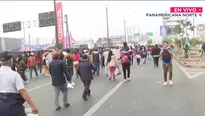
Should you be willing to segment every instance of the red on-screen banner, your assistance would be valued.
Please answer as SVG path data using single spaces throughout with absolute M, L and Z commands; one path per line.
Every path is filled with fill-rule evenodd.
M 59 44 L 63 44 L 64 42 L 64 30 L 63 26 L 64 28 L 63 21 L 63 13 L 62 9 L 63 11 L 62 6 L 62 2 L 58 2 L 57 4 L 56 2 L 56 14 L 57 28 L 58 38 L 58 42 Z
M 203 7 L 170 7 L 170 12 L 173 13 L 202 13 L 203 11 Z

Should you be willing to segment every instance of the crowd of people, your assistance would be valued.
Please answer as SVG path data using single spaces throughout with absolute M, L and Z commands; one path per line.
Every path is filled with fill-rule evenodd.
M 133 47 L 129 47 L 125 41 L 119 51 L 120 56 L 118 57 L 110 48 L 105 48 L 83 49 L 81 53 L 77 48 L 73 52 L 69 49 L 61 50 L 53 49 L 46 52 L 40 51 L 36 54 L 32 52 L 27 53 L 25 52 L 17 57 L 15 59 L 10 51 L 1 52 L 0 57 L 1 64 L 0 73 L 1 77 L 0 82 L 0 103 L 2 103 L 0 106 L 0 115 L 3 114 L 7 116 L 7 114 L 12 114 L 12 116 L 24 116 L 25 112 L 24 111 L 23 103 L 26 101 L 30 106 L 34 114 L 38 113 L 38 110 L 33 102 L 30 97 L 24 86 L 23 81 L 26 85 L 29 79 L 27 78 L 25 73 L 28 68 L 29 72 L 30 80 L 33 76 L 32 75 L 33 70 L 38 77 L 39 73 L 45 76 L 51 76 L 52 81 L 52 85 L 54 89 L 55 100 L 54 101 L 56 110 L 62 109 L 59 103 L 59 95 L 61 90 L 63 94 L 64 107 L 69 107 L 70 105 L 67 100 L 68 96 L 68 89 L 67 84 L 72 82 L 72 77 L 75 75 L 77 79 L 79 76 L 84 85 L 84 90 L 82 95 L 82 99 L 86 101 L 91 94 L 90 86 L 92 81 L 95 76 L 99 76 L 103 66 L 105 72 L 105 76 L 110 80 L 115 80 L 120 73 L 120 65 L 122 66 L 122 70 L 124 81 L 130 81 L 130 68 L 134 63 L 135 59 L 137 65 L 140 66 L 147 63 L 145 61 L 153 59 L 154 63 L 154 67 L 159 67 L 159 59 L 161 55 L 163 61 L 164 79 L 164 85 L 170 84 L 171 85 L 173 84 L 172 79 L 172 54 L 173 47 L 169 46 L 167 42 L 164 42 L 162 46 L 156 45 L 152 46 L 140 45 Z M 167 71 L 169 74 L 169 82 L 167 79 Z

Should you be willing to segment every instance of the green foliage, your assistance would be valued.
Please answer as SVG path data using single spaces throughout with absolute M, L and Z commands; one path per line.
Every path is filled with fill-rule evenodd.
M 188 54 L 189 49 L 190 51 L 189 46 L 188 44 L 185 44 L 184 49 L 183 47 L 184 51 L 184 57 L 187 58 L 189 57 Z
M 191 45 L 194 46 L 202 43 L 203 42 L 199 39 L 201 38 L 195 37 L 191 39 L 190 42 Z
M 186 35 L 185 34 L 185 30 L 187 26 L 188 30 L 193 31 L 194 31 L 195 27 L 196 28 L 189 19 L 188 21 L 185 20 L 180 20 L 176 22 L 179 24 L 173 28 L 175 29 L 170 30 L 172 31 L 172 33 L 180 35 L 180 39 L 183 39 Z M 184 43 L 183 44 L 184 46 Z
M 181 41 L 181 39 L 175 39 L 175 42 L 174 42 L 177 46 L 181 48 L 181 42 L 182 40 L 182 45 L 184 45 L 186 41 L 186 39 L 184 37 Z
M 152 39 L 151 39 L 147 41 L 147 44 L 150 45 L 152 44 Z
M 166 36 L 162 41 L 162 43 L 166 41 L 170 44 L 174 43 L 172 42 L 174 41 L 170 38 L 166 38 Z

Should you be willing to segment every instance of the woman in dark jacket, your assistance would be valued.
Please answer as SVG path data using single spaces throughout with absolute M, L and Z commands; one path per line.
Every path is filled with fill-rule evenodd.
M 93 78 L 93 75 L 92 70 L 96 71 L 94 70 L 96 70 L 94 66 L 89 62 L 88 57 L 88 56 L 84 54 L 82 57 L 82 59 L 78 67 L 77 72 L 80 77 L 82 82 L 83 82 L 84 86 L 84 91 L 82 97 L 84 100 L 87 100 L 87 96 L 90 96 L 91 92 L 90 88 L 91 82 Z

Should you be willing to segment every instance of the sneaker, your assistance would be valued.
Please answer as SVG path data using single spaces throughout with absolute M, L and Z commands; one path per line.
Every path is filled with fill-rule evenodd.
M 28 84 L 29 84 L 29 81 L 28 80 L 23 83 Z
M 128 79 L 124 79 L 124 82 L 128 81 L 126 80 Z
M 60 106 L 56 107 L 55 111 L 56 110 L 57 111 L 61 109 L 61 107 Z
M 164 82 L 164 86 L 165 86 L 169 83 L 166 82 Z
M 63 106 L 66 108 L 70 106 L 71 105 L 68 103 Z
M 84 101 L 87 101 L 89 99 L 86 97 L 82 97 Z
M 169 82 L 170 85 L 173 85 L 173 83 L 171 79 Z
M 130 78 L 127 78 L 127 81 L 130 81 Z

